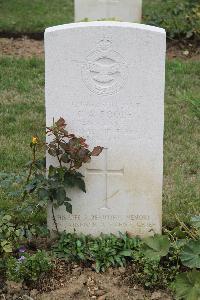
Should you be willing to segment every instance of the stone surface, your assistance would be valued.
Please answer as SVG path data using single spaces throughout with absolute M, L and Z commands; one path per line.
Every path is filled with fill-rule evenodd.
M 128 232 L 133 235 L 147 236 L 153 232 L 159 233 L 161 228 L 163 149 L 164 101 L 165 63 L 166 36 L 163 29 L 137 24 L 114 22 L 90 22 L 64 25 L 48 28 L 45 33 L 46 91 L 46 118 L 47 126 L 51 125 L 54 118 L 64 117 L 69 125 L 70 132 L 85 137 L 91 147 L 98 145 L 105 146 L 104 152 L 81 170 L 85 177 L 87 190 L 86 194 L 80 191 L 69 191 L 69 195 L 73 200 L 73 215 L 68 214 L 63 207 L 57 209 L 55 213 L 60 231 L 74 232 L 97 235 L 102 232 L 109 233 Z M 54 228 L 51 211 L 49 206 L 48 217 L 48 225 L 50 229 Z M 47 165 L 55 163 L 47 154 Z
M 118 21 L 132 22 L 141 23 L 142 7 L 142 0 L 75 0 L 75 21 L 78 22 L 87 19 L 92 21 L 104 19 L 109 19 L 114 18 Z

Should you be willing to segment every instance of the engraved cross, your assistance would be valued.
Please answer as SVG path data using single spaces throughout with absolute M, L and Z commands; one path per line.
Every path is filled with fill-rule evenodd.
M 87 170 L 87 174 L 95 175 L 99 175 L 105 176 L 105 196 L 103 200 L 104 204 L 104 206 L 100 209 L 109 209 L 108 204 L 108 200 L 116 195 L 119 191 L 117 191 L 113 194 L 109 196 L 108 193 L 108 177 L 111 176 L 123 176 L 124 174 L 124 169 L 116 170 L 112 170 L 108 169 L 108 155 L 107 150 L 109 149 L 104 149 L 105 157 L 105 165 L 104 169 L 85 169 Z

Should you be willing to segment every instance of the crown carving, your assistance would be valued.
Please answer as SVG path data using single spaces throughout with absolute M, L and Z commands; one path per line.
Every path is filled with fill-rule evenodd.
M 108 38 L 104 37 L 98 44 L 99 47 L 101 51 L 106 51 L 111 47 L 112 43 Z

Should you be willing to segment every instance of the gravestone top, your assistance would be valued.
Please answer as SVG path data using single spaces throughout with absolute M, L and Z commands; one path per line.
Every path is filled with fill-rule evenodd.
M 75 0 L 75 22 L 79 22 L 85 19 L 92 21 L 106 19 L 114 19 L 119 21 L 134 22 L 141 22 L 142 10 L 142 0 Z
M 164 103 L 165 62 L 166 40 L 165 30 L 150 26 L 123 22 L 103 21 L 61 25 L 49 28 L 45 32 L 45 76 L 46 120 L 47 126 L 51 125 L 53 119 L 64 118 L 69 126 L 69 131 L 85 138 L 91 148 L 99 144 L 105 148 L 100 156 L 95 158 L 79 171 L 85 176 L 87 194 L 77 190 L 68 190 L 68 196 L 72 199 L 73 215 L 68 214 L 63 207 L 56 209 L 55 214 L 60 231 L 76 232 L 80 233 L 97 235 L 101 233 L 109 233 L 128 232 L 132 235 L 146 236 L 154 232 L 161 233 L 162 215 L 162 194 Z M 48 209 L 48 227 L 52 230 L 54 226 L 51 213 L 51 207 Z M 56 164 L 52 157 L 47 156 L 47 166 Z
M 130 28 L 134 28 L 140 30 L 146 31 L 157 32 L 165 35 L 166 32 L 165 29 L 153 26 L 142 24 L 126 22 L 110 21 L 94 21 L 92 22 L 86 22 L 72 23 L 59 25 L 50 27 L 45 29 L 45 35 L 51 32 L 53 32 L 63 30 L 67 30 L 69 29 L 87 27 L 85 28 L 94 27 L 99 27 L 97 28 L 104 27 L 111 27 Z

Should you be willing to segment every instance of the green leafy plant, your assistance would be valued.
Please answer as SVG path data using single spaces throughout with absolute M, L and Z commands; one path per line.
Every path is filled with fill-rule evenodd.
M 0 254 L 3 255 L 1 254 L 11 253 L 16 246 L 18 241 L 23 237 L 21 230 L 15 226 L 12 222 L 12 217 L 9 215 L 0 214 Z
M 91 151 L 89 150 L 85 139 L 81 137 L 77 137 L 73 134 L 69 133 L 66 129 L 66 124 L 64 119 L 60 118 L 59 120 L 53 123 L 53 126 L 47 128 L 46 136 L 52 140 L 46 145 L 48 153 L 52 156 L 56 158 L 59 165 L 58 167 L 50 166 L 49 169 L 49 174 L 47 179 L 43 181 L 42 185 L 38 189 L 38 196 L 41 200 L 45 199 L 52 202 L 52 212 L 54 221 L 57 231 L 58 231 L 54 213 L 53 207 L 57 207 L 65 205 L 66 209 L 69 213 L 72 213 L 72 206 L 70 202 L 71 200 L 66 193 L 66 188 L 74 188 L 76 187 L 80 189 L 84 192 L 86 192 L 84 177 L 81 173 L 77 171 L 84 164 L 90 162 L 92 156 L 98 156 L 102 151 L 104 147 L 97 146 Z
M 132 251 L 136 248 L 138 243 L 139 243 L 138 239 L 129 239 L 132 240 L 128 242 L 128 238 L 127 236 L 122 238 L 119 238 L 114 235 L 103 235 L 102 233 L 102 235 L 95 239 L 90 242 L 88 246 L 89 250 L 90 260 L 94 262 L 95 266 L 95 268 L 97 272 L 104 271 L 111 266 L 124 266 L 126 263 L 126 258 L 131 258 L 132 254 Z
M 130 275 L 132 283 L 138 283 L 143 285 L 149 289 L 159 288 L 164 289 L 168 287 L 170 283 L 174 280 L 180 268 L 180 261 L 179 257 L 180 249 L 182 245 L 178 243 L 175 240 L 170 243 L 169 238 L 165 235 L 164 243 L 160 235 L 155 235 L 157 236 L 153 237 L 142 239 L 139 247 L 136 251 L 133 251 L 132 258 L 132 274 Z
M 21 173 L 16 174 L 14 173 L 5 173 L 1 172 L 0 175 L 0 188 L 7 190 L 10 196 L 18 196 L 20 195 L 22 191 L 20 188 L 23 184 L 25 180 L 26 176 L 23 172 Z
M 183 300 L 200 300 L 200 272 L 196 270 L 193 270 L 193 271 L 180 274 L 177 275 L 174 285 L 175 290 L 176 294 L 176 299 Z
M 12 180 L 14 180 L 13 185 L 18 187 L 18 196 L 21 195 L 23 204 L 28 195 L 36 195 L 38 200 L 37 204 L 33 203 L 32 207 L 32 211 L 38 210 L 46 206 L 48 201 L 52 203 L 52 211 L 54 223 L 57 231 L 58 232 L 57 224 L 54 213 L 54 208 L 64 205 L 67 212 L 72 213 L 72 208 L 71 199 L 67 194 L 68 188 L 77 188 L 85 192 L 86 192 L 84 177 L 78 170 L 86 163 L 89 163 L 92 157 L 98 156 L 103 151 L 103 147 L 97 146 L 90 150 L 84 138 L 75 136 L 66 130 L 66 124 L 64 119 L 62 118 L 53 123 L 52 127 L 47 127 L 46 135 L 49 142 L 45 144 L 39 140 L 38 136 L 33 136 L 30 145 L 32 152 L 32 159 L 27 165 L 27 170 L 22 175 L 15 176 L 2 173 L 0 179 L 2 187 L 9 187 Z M 37 159 L 37 153 L 44 145 L 50 156 L 54 157 L 55 161 L 55 166 L 51 165 L 46 169 L 45 159 Z
M 51 260 L 48 254 L 44 251 L 42 251 L 38 250 L 35 254 L 31 255 L 32 254 L 25 254 L 25 253 L 18 258 L 14 257 L 11 257 L 7 260 L 6 265 L 7 268 L 6 273 L 7 279 L 13 281 L 17 282 L 30 281 L 35 281 L 40 277 L 42 273 L 45 273 L 52 269 L 53 265 L 52 266 Z
M 160 260 L 160 258 L 167 255 L 169 251 L 170 246 L 170 242 L 168 237 L 163 235 L 155 235 L 152 237 L 150 237 L 143 240 L 143 247 L 142 249 L 145 256 L 153 260 Z
M 69 261 L 74 261 L 78 262 L 82 261 L 86 261 L 87 257 L 87 244 L 90 238 L 92 237 L 83 235 L 78 235 L 74 233 L 67 233 L 63 232 L 60 237 L 59 241 L 55 247 L 54 252 L 58 258 L 63 258 Z
M 169 238 L 156 235 L 155 237 L 148 238 L 148 250 L 151 253 L 145 251 L 147 250 L 146 239 L 142 240 L 138 238 L 134 238 L 130 237 L 126 234 L 119 233 L 119 236 L 112 235 L 101 235 L 98 237 L 87 236 L 74 233 L 62 233 L 58 242 L 54 249 L 55 255 L 59 258 L 80 263 L 91 264 L 97 272 L 104 272 L 110 267 L 125 266 L 127 263 L 132 261 L 133 271 L 132 277 L 135 282 L 141 283 L 149 289 L 158 288 L 166 288 L 175 278 L 178 272 L 180 272 L 181 263 L 179 258 L 181 250 L 184 245 L 184 242 L 174 240 L 170 243 Z
M 158 260 L 155 260 L 147 258 L 142 252 L 138 252 L 134 253 L 133 257 L 132 270 L 131 278 L 134 284 L 135 283 L 141 284 L 144 286 L 149 289 L 160 288 L 164 288 L 168 287 L 169 283 L 170 282 L 174 280 L 177 270 L 176 266 L 171 265 L 169 266 L 161 264 Z
M 147 2 L 145 11 L 144 20 L 147 24 L 164 28 L 166 29 L 168 37 L 171 39 L 189 39 L 193 38 L 194 39 L 199 40 L 200 36 L 200 4 L 198 0 L 178 0 L 174 1 L 170 0 L 159 0 L 155 1 L 151 1 Z
M 114 235 L 103 235 L 103 234 L 96 238 L 89 236 L 80 235 L 68 233 L 62 233 L 58 242 L 54 250 L 55 254 L 60 258 L 64 258 L 70 261 L 84 262 L 88 261 L 94 265 L 97 272 L 104 271 L 111 266 L 124 266 L 127 258 L 131 258 L 133 250 L 137 248 L 140 242 L 138 238 L 131 238 L 124 234 L 120 234 L 120 238 Z
M 193 216 L 191 219 L 191 223 L 196 232 L 196 236 L 200 238 L 200 216 Z
M 180 255 L 180 258 L 183 265 L 188 267 L 191 268 L 200 268 L 200 240 L 189 240 L 185 245 Z

